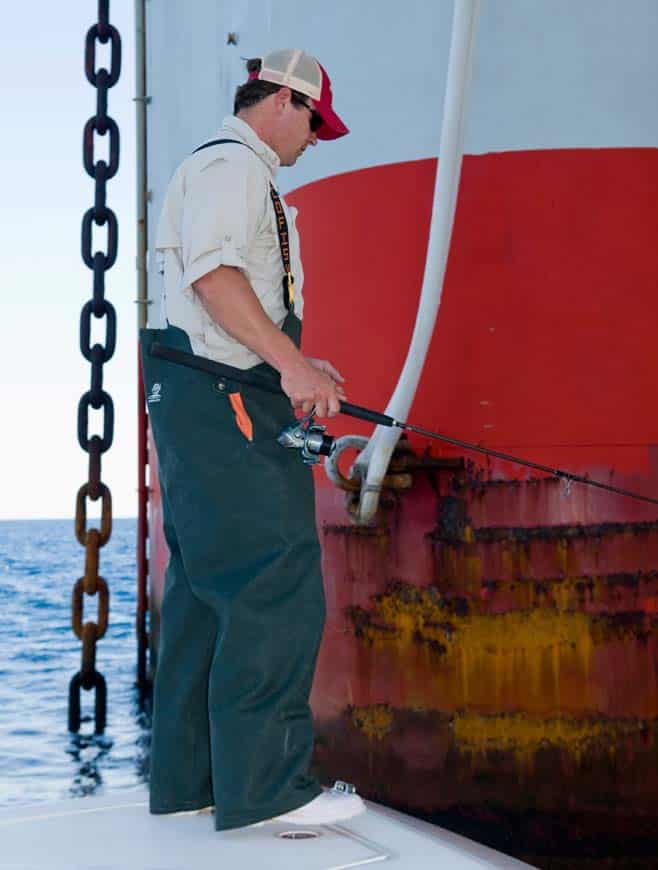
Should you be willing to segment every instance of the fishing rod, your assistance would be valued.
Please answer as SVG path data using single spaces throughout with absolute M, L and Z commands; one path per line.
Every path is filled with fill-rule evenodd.
M 649 497 L 558 468 L 541 464 L 513 455 L 449 436 L 401 421 L 380 412 L 340 400 L 340 413 L 375 424 L 411 432 L 467 450 L 493 457 L 541 472 L 565 481 L 568 488 L 573 483 L 579 483 L 658 506 L 658 499 Z M 279 377 L 239 369 L 154 342 L 149 349 L 149 355 L 202 371 L 220 378 L 246 384 L 268 392 L 279 394 L 283 393 Z M 303 461 L 307 464 L 317 464 L 322 456 L 331 456 L 335 449 L 335 438 L 326 432 L 326 426 L 314 423 L 314 410 L 310 413 L 282 430 L 277 439 L 278 443 L 287 448 L 300 450 Z

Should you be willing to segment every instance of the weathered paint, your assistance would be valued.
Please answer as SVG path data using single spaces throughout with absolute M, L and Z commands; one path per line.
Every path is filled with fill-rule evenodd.
M 658 727 L 655 721 L 560 717 L 539 719 L 523 714 L 484 715 L 473 713 L 446 714 L 438 711 L 377 706 L 349 707 L 325 725 L 318 740 L 316 755 L 320 766 L 345 770 L 379 799 L 391 801 L 391 782 L 395 783 L 395 803 L 402 808 L 473 836 L 485 834 L 503 850 L 524 856 L 538 867 L 653 867 L 656 852 L 654 795 L 658 771 Z M 645 856 L 644 864 L 616 863 L 619 856 Z M 370 723 L 386 716 L 386 734 L 372 730 Z M 553 864 L 554 855 L 571 855 L 564 864 Z
M 548 607 L 502 612 L 490 611 L 489 602 L 481 599 L 442 599 L 436 586 L 425 589 L 398 583 L 374 599 L 371 613 L 358 607 L 349 610 L 356 637 L 373 650 L 373 655 L 384 650 L 391 652 L 388 672 L 401 691 L 394 695 L 394 703 L 407 705 L 406 687 L 414 680 L 425 686 L 425 704 L 430 708 L 447 710 L 470 709 L 497 711 L 522 709 L 540 714 L 563 712 L 587 714 L 593 712 L 647 717 L 658 716 L 658 683 L 651 677 L 658 650 L 658 624 L 653 616 L 640 612 L 611 615 L 597 615 Z M 634 674 L 635 693 L 624 692 L 622 706 L 606 691 L 604 674 L 614 681 L 621 663 Z
M 390 737 L 395 743 L 400 738 L 408 720 L 417 720 L 417 728 L 423 720 L 429 737 L 432 732 L 438 745 L 444 739 L 449 745 L 449 751 L 458 753 L 466 759 L 471 770 L 492 765 L 503 755 L 515 765 L 522 781 L 534 774 L 537 755 L 550 751 L 559 754 L 572 770 L 598 755 L 615 765 L 620 761 L 624 764 L 629 756 L 629 747 L 636 746 L 640 754 L 645 754 L 641 747 L 651 750 L 655 748 L 658 735 L 658 720 L 648 723 L 639 719 L 614 719 L 561 717 L 539 718 L 517 713 L 486 715 L 462 712 L 447 716 L 420 710 L 404 711 L 381 704 L 348 708 L 350 726 L 366 738 L 371 747 Z
M 624 839 L 625 850 L 654 848 L 646 820 L 658 787 L 658 571 L 653 569 L 657 527 L 653 520 L 626 520 L 553 526 L 537 524 L 541 510 L 527 511 L 528 525 L 521 525 L 523 505 L 550 505 L 552 497 L 567 498 L 553 480 L 508 481 L 488 478 L 486 470 L 456 462 L 453 467 L 415 471 L 411 491 L 385 493 L 378 525 L 366 529 L 345 522 L 345 493 L 320 485 L 317 498 L 329 613 L 313 696 L 318 731 L 316 769 L 327 778 L 340 775 L 355 780 L 366 794 L 479 837 L 518 855 L 562 850 L 578 829 L 591 854 L 613 854 L 609 831 Z M 498 838 L 512 823 L 522 830 L 510 843 Z M 518 503 L 515 514 L 507 497 L 511 491 Z M 492 524 L 478 526 L 473 517 L 484 517 Z M 163 563 L 163 546 L 151 554 Z M 614 517 L 618 504 L 601 512 Z M 500 525 L 497 510 L 512 525 Z M 583 499 L 575 489 L 567 499 Z
M 452 724 L 455 743 L 461 752 L 475 754 L 481 758 L 492 752 L 511 752 L 515 757 L 520 769 L 525 771 L 532 766 L 537 753 L 549 747 L 556 748 L 568 754 L 574 762 L 581 763 L 588 752 L 604 747 L 613 760 L 621 749 L 622 740 L 628 736 L 645 738 L 651 731 L 651 741 L 655 742 L 656 724 L 649 725 L 641 719 L 616 720 L 561 718 L 532 718 L 522 714 L 482 715 L 463 713 L 454 716 Z
M 379 798 L 469 833 L 469 818 L 497 845 L 501 826 L 527 823 L 526 814 L 533 813 L 534 832 L 522 835 L 527 853 L 549 853 L 575 834 L 564 807 L 579 811 L 578 829 L 591 854 L 612 854 L 607 832 L 615 827 L 635 849 L 655 847 L 644 823 L 658 789 L 658 764 L 655 751 L 658 725 L 658 573 L 655 569 L 658 528 L 654 520 L 625 521 L 617 503 L 601 513 L 619 518 L 604 523 L 539 525 L 540 511 L 529 512 L 525 526 L 519 505 L 567 498 L 552 479 L 521 481 L 489 480 L 486 472 L 475 467 L 414 474 L 414 489 L 384 497 L 378 526 L 365 529 L 337 522 L 344 496 L 320 486 L 317 505 L 328 521 L 322 528 L 329 617 L 313 698 L 319 730 L 317 759 L 320 770 L 343 771 Z M 510 490 L 518 502 L 515 516 L 506 502 L 500 512 L 515 525 L 499 525 L 495 507 Z M 486 514 L 491 525 L 476 525 L 472 517 Z M 619 801 L 624 801 L 623 832 L 619 827 Z M 496 807 L 489 818 L 482 809 Z
M 389 706 L 380 704 L 362 708 L 353 707 L 351 711 L 352 715 L 352 720 L 356 728 L 373 740 L 383 740 L 391 731 L 393 720 L 393 714 Z

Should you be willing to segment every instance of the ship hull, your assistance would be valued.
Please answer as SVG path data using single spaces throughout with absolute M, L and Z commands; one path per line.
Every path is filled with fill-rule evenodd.
M 355 781 L 366 796 L 468 834 L 517 856 L 578 858 L 656 854 L 658 678 L 658 511 L 652 505 L 533 472 L 411 435 L 396 454 L 400 488 L 385 488 L 372 526 L 355 526 L 350 511 L 354 499 L 316 469 L 316 504 L 328 614 L 312 699 L 317 731 L 315 766 L 325 781 L 339 776 Z M 658 198 L 658 126 L 650 110 L 654 67 L 650 34 L 658 35 L 658 17 L 652 5 L 636 1 L 622 23 L 613 4 L 557 4 L 553 11 L 510 2 L 503 13 L 490 3 L 481 15 L 467 144 L 448 265 L 435 333 L 409 419 L 418 425 L 651 496 L 658 494 L 658 412 L 653 397 L 658 380 L 655 209 Z M 436 47 L 431 63 L 419 52 L 428 85 L 419 87 L 415 74 L 398 83 L 383 53 L 369 56 L 372 73 L 398 96 L 394 118 L 410 103 L 402 124 L 391 124 L 379 91 L 364 104 L 348 87 L 353 75 L 364 88 L 357 59 L 335 48 L 331 13 L 318 13 L 328 30 L 296 34 L 331 68 L 337 100 L 345 92 L 355 145 L 324 146 L 293 171 L 286 200 L 298 207 L 305 271 L 304 351 L 331 359 L 346 376 L 349 400 L 383 410 L 395 386 L 412 335 L 425 263 L 437 161 L 428 119 L 428 102 L 441 114 L 436 90 L 446 70 L 449 16 L 443 8 L 420 39 Z M 158 494 L 151 494 L 151 602 L 157 602 L 167 551 L 157 522 Z M 412 2 L 406 26 L 395 4 L 386 4 L 402 35 L 430 15 Z M 341 416 L 331 421 L 331 434 L 371 434 L 368 425 Z M 264 25 L 229 3 L 252 44 Z M 174 154 L 153 172 L 157 203 Z M 271 20 L 266 44 L 287 41 Z M 535 73 L 525 85 L 517 81 L 524 64 Z M 332 17 L 349 19 L 341 3 Z

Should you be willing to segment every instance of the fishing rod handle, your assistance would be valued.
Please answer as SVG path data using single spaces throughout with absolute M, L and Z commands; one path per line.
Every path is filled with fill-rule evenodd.
M 391 417 L 381 413 L 364 407 L 341 401 L 340 404 L 340 413 L 377 424 L 391 427 L 396 425 L 396 421 Z
M 253 373 L 249 370 L 242 370 L 194 354 L 169 347 L 158 342 L 153 342 L 150 347 L 149 354 L 167 361 L 199 370 L 220 378 L 226 378 L 235 382 L 248 384 L 263 390 L 277 394 L 282 392 L 279 378 L 274 376 L 261 373 Z M 390 427 L 396 425 L 396 421 L 391 417 L 364 407 L 341 401 L 340 406 L 341 413 L 373 423 Z

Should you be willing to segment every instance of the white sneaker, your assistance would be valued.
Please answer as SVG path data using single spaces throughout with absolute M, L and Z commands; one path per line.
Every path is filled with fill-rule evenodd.
M 215 808 L 213 804 L 202 808 L 184 811 L 180 811 L 168 814 L 174 816 L 199 815 L 213 813 Z
M 327 790 L 306 804 L 294 810 L 277 817 L 273 821 L 304 825 L 320 825 L 331 824 L 349 819 L 365 811 L 366 807 L 361 797 L 356 794 L 354 787 L 338 781 L 331 790 Z

